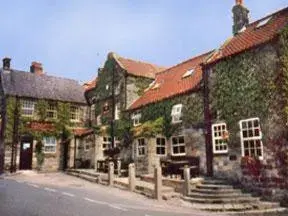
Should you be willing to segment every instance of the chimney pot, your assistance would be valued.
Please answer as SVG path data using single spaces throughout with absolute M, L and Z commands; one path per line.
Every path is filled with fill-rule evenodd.
M 30 72 L 37 75 L 41 75 L 44 74 L 43 71 L 43 67 L 41 63 L 34 61 L 31 63 L 30 70 Z
M 10 68 L 10 66 L 11 58 L 6 57 L 4 58 L 3 58 L 2 62 L 3 60 L 3 69 L 5 70 L 9 70 Z
M 243 5 L 243 0 L 236 0 L 236 4 L 239 5 Z

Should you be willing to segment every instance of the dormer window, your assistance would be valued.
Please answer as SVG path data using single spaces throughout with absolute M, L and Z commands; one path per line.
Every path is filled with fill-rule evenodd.
M 264 26 L 271 20 L 272 16 L 269 17 L 261 21 L 257 24 L 256 28 L 260 28 L 260 27 Z
M 132 114 L 133 127 L 134 126 L 138 126 L 142 123 L 140 121 L 141 119 L 141 113 L 140 112 L 136 112 Z
M 154 90 L 159 88 L 160 87 L 160 83 L 155 83 L 151 89 Z
M 172 123 L 178 123 L 182 122 L 182 109 L 183 105 L 181 104 L 177 104 L 173 106 L 172 109 L 171 115 L 172 117 Z
M 194 73 L 194 69 L 190 69 L 186 71 L 182 76 L 182 78 L 185 78 L 190 76 Z

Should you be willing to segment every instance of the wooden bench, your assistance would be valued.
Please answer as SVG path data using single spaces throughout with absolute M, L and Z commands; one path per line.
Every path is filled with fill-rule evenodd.
M 194 177 L 199 176 L 199 161 L 200 161 L 199 157 L 187 156 L 168 156 L 164 158 L 161 158 L 160 160 L 160 164 L 162 168 L 162 174 L 165 176 L 180 175 L 182 179 L 183 177 L 183 170 L 184 166 L 188 166 L 190 169 L 190 173 L 191 177 Z

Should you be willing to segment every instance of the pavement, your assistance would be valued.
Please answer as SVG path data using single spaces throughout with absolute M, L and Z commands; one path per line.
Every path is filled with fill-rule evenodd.
M 138 194 L 112 187 L 91 183 L 81 179 L 61 173 L 39 173 L 32 171 L 24 171 L 11 175 L 7 175 L 0 179 L 0 216 L 79 216 L 107 216 L 112 216 L 121 215 L 130 216 L 134 215 L 141 216 L 184 216 L 231 215 L 227 213 L 219 213 L 205 212 L 193 209 L 190 205 L 180 199 L 174 199 L 166 201 L 157 201 Z M 275 213 L 259 214 L 269 216 L 276 215 L 287 216 L 288 212 L 273 214 Z M 242 215 L 251 215 L 243 213 Z
M 181 206 L 181 202 L 172 204 L 164 201 L 160 202 L 131 192 L 119 189 L 91 183 L 77 178 L 60 173 L 55 173 L 39 174 L 33 171 L 29 171 L 10 176 L 5 176 L 4 179 L 0 179 L 0 216 L 7 216 L 75 216 L 93 216 L 108 216 L 121 215 L 130 216 L 134 215 L 145 216 L 186 216 L 188 215 L 203 216 L 208 213 L 195 210 L 191 210 L 189 207 Z M 215 216 L 220 214 L 211 214 Z

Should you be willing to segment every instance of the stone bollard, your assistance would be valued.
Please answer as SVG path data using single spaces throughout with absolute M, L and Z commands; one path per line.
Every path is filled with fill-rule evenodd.
M 121 160 L 119 157 L 117 160 L 117 176 L 120 177 L 121 177 Z
M 191 191 L 190 176 L 190 168 L 188 166 L 184 166 L 183 173 L 184 171 L 183 175 L 184 173 L 184 189 L 183 187 L 184 196 L 189 196 L 189 195 Z
M 155 195 L 155 199 L 160 200 L 162 200 L 162 193 L 161 195 L 162 189 L 162 171 L 161 167 L 155 167 L 154 172 L 154 180 L 155 188 L 154 186 Z
M 113 162 L 109 162 L 108 171 L 108 182 L 109 186 L 113 186 L 114 176 L 114 163 Z
M 129 164 L 129 189 L 130 191 L 134 191 L 135 189 L 136 182 L 135 171 L 135 165 L 136 164 L 133 163 Z

